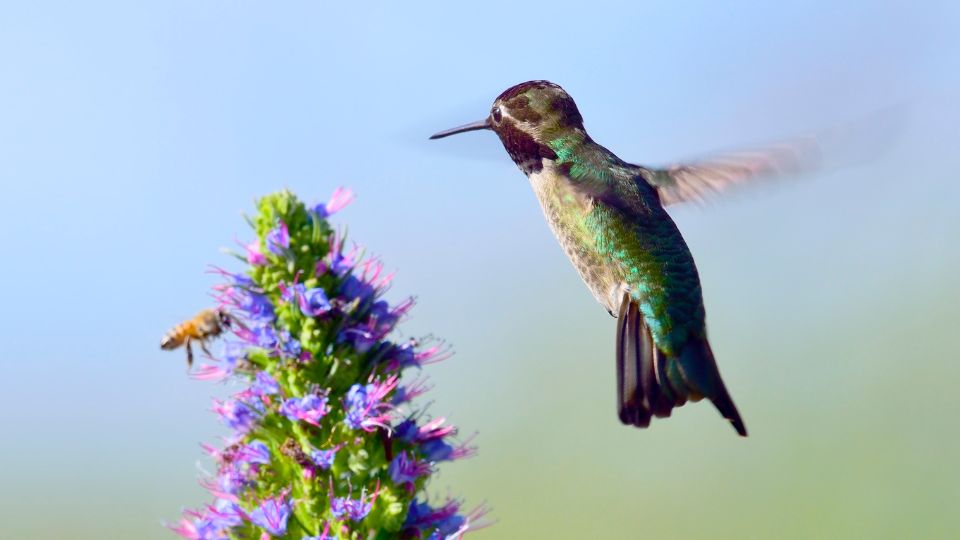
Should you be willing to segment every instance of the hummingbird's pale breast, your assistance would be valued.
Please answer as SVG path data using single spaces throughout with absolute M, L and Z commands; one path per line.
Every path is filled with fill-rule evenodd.
M 594 207 L 595 199 L 573 188 L 570 182 L 551 160 L 544 159 L 542 169 L 527 176 L 549 226 L 562 248 L 597 301 L 612 314 L 616 311 L 623 286 L 623 281 L 618 268 L 604 263 L 595 247 L 596 235 L 587 227 L 587 219 Z

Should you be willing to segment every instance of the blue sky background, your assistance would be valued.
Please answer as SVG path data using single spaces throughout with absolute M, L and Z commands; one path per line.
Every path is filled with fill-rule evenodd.
M 287 186 L 308 200 L 322 200 L 338 185 L 351 185 L 359 199 L 337 219 L 398 273 L 393 297 L 416 294 L 420 302 L 405 332 L 443 335 L 458 349 L 453 360 L 429 370 L 436 384 L 432 410 L 479 434 L 480 456 L 445 468 L 433 488 L 492 506 L 498 523 L 477 538 L 944 537 L 960 534 L 957 413 L 960 201 L 959 8 L 951 2 L 606 3 L 489 2 L 482 6 L 373 2 L 358 8 L 312 2 L 172 1 L 158 2 L 10 2 L 0 8 L 0 238 L 5 307 L 0 313 L 3 377 L 0 381 L 0 538 L 170 538 L 159 523 L 206 499 L 196 482 L 200 443 L 223 432 L 208 410 L 211 395 L 229 391 L 187 379 L 181 356 L 157 348 L 162 332 L 209 303 L 207 264 L 231 264 L 218 250 L 250 237 L 241 216 L 259 196 Z M 541 77 L 562 84 L 578 102 L 592 136 L 628 161 L 658 164 L 815 132 L 898 105 L 896 122 L 870 124 L 847 144 L 887 149 L 871 160 L 732 195 L 707 207 L 672 210 L 702 273 L 714 351 L 752 434 L 740 441 L 708 405 L 688 406 L 644 433 L 620 427 L 613 412 L 613 322 L 588 294 L 548 232 L 531 191 L 492 133 L 475 133 L 437 142 L 425 138 L 437 130 L 484 117 L 495 95 L 517 82 Z M 858 152 L 837 147 L 841 159 Z

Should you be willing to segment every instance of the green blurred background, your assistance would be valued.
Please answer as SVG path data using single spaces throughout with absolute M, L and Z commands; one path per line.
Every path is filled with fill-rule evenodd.
M 248 238 L 241 215 L 257 196 L 288 186 L 307 200 L 323 200 L 338 184 L 351 185 L 360 198 L 335 219 L 398 273 L 391 297 L 417 294 L 420 304 L 404 327 L 406 335 L 438 334 L 455 345 L 456 357 L 426 370 L 434 382 L 431 413 L 447 416 L 480 446 L 478 457 L 443 467 L 432 490 L 491 506 L 494 523 L 475 538 L 960 538 L 960 443 L 957 346 L 960 258 L 958 10 L 955 3 L 779 2 L 776 6 L 682 2 L 648 4 L 503 2 L 474 7 L 374 3 L 355 8 L 311 2 L 194 1 L 9 3 L 0 8 L 0 233 L 5 309 L 0 310 L 4 376 L 0 382 L 0 538 L 173 538 L 160 524 L 208 498 L 196 484 L 201 443 L 224 433 L 209 411 L 210 397 L 232 390 L 187 379 L 182 357 L 156 348 L 162 332 L 209 303 L 206 264 L 231 264 L 217 249 Z M 899 104 L 903 120 L 874 134 L 886 149 L 869 160 L 732 195 L 706 207 L 672 210 L 696 257 L 704 285 L 713 349 L 752 436 L 740 440 L 708 404 L 686 406 L 643 432 L 619 426 L 614 413 L 613 321 L 590 297 L 550 235 L 527 183 L 489 132 L 428 143 L 429 133 L 484 116 L 495 95 L 510 85 L 536 77 L 558 81 L 577 99 L 591 135 L 627 160 L 656 164 L 811 133 Z

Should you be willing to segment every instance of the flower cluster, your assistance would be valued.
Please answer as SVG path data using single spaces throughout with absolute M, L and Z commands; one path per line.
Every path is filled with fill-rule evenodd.
M 234 337 L 224 345 L 223 352 L 195 370 L 192 376 L 205 380 L 241 380 L 243 389 L 223 401 L 214 400 L 213 410 L 231 432 L 223 447 L 203 446 L 216 464 L 216 473 L 202 482 L 215 499 L 204 508 L 188 510 L 172 529 L 185 538 L 196 540 L 285 538 L 298 540 L 391 538 L 458 539 L 484 511 L 462 512 L 457 499 L 431 505 L 424 491 L 437 463 L 469 456 L 474 452 L 468 441 L 456 441 L 456 429 L 413 409 L 409 401 L 430 389 L 422 378 L 401 385 L 402 372 L 448 357 L 445 347 L 390 339 L 393 328 L 412 306 L 410 300 L 391 305 L 382 298 L 391 278 L 376 259 L 365 259 L 357 249 L 345 250 L 343 236 L 332 229 L 326 219 L 351 201 L 350 191 L 339 189 L 329 202 L 308 208 L 287 191 L 268 196 L 258 201 L 258 213 L 251 221 L 257 237 L 239 257 L 249 265 L 244 274 L 215 269 L 226 281 L 215 288 L 220 307 L 229 310 Z

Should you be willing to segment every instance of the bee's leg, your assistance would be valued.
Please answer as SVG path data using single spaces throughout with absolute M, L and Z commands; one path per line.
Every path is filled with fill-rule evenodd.
M 193 352 L 191 344 L 191 340 L 188 336 L 185 341 L 185 347 L 187 356 L 187 360 L 188 370 L 192 368 L 193 358 Z
M 206 341 L 201 339 L 202 340 L 198 340 L 200 346 L 203 351 L 207 356 L 212 357 L 212 355 L 206 345 Z

